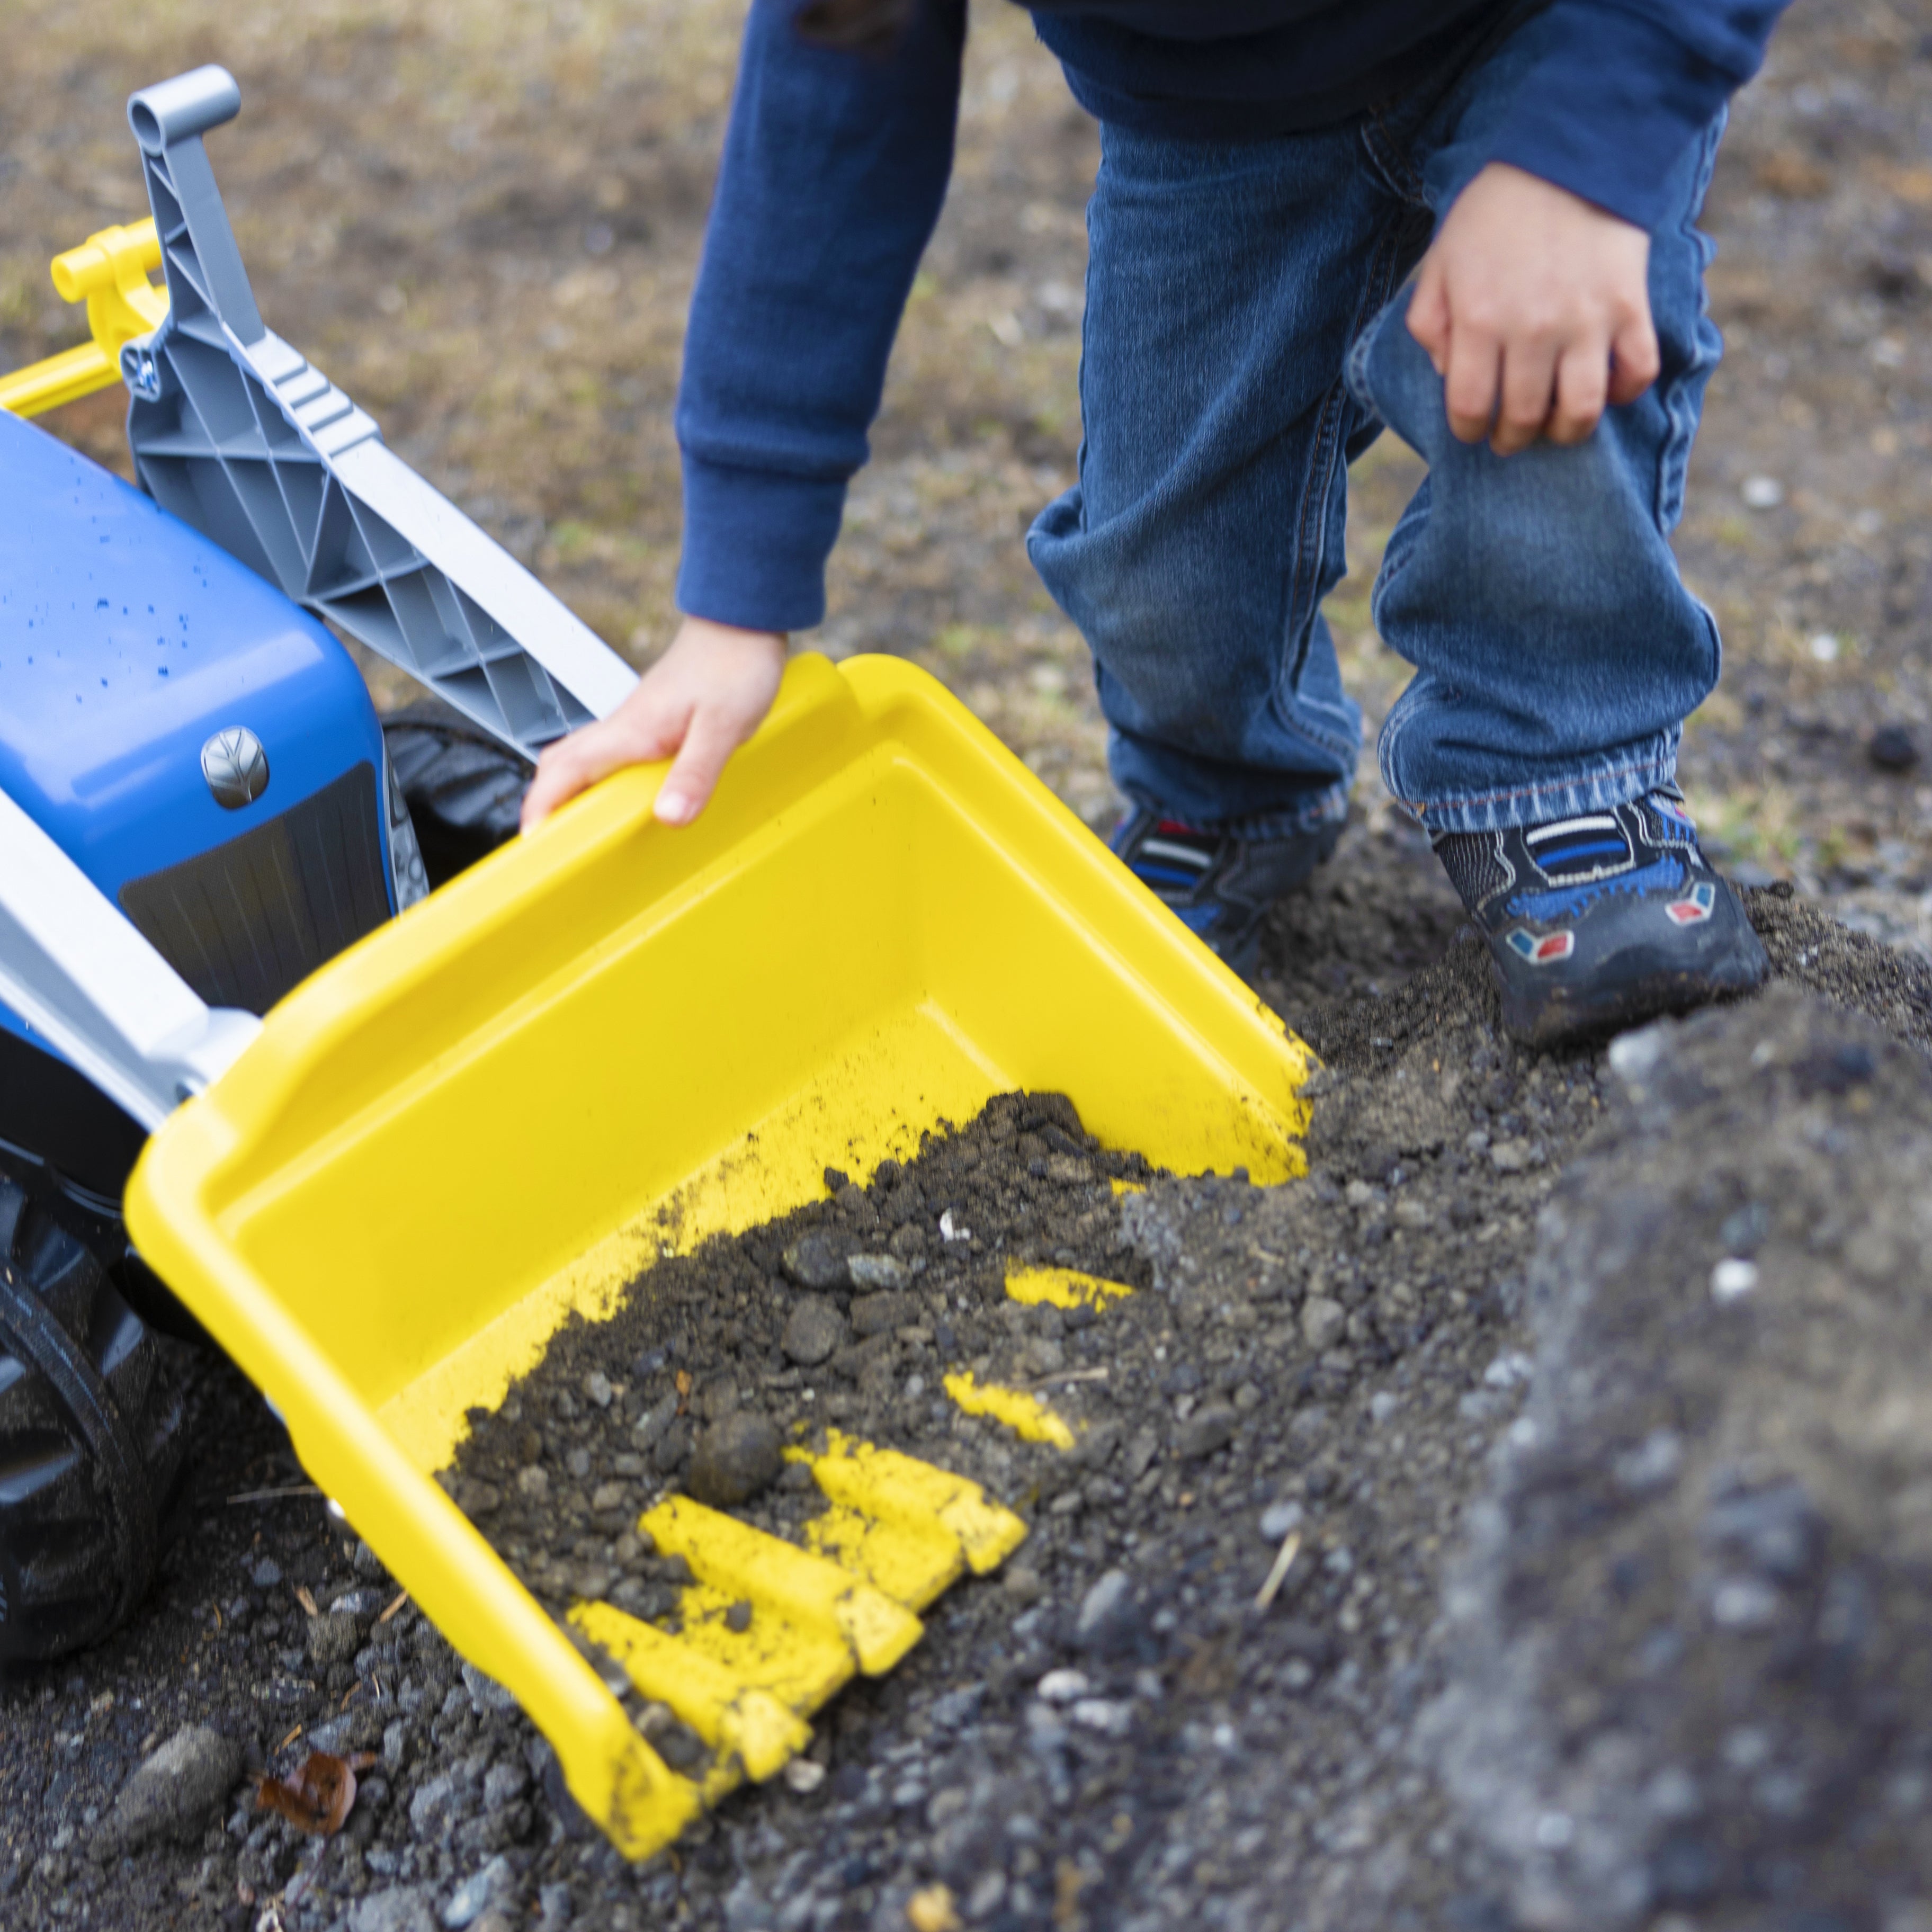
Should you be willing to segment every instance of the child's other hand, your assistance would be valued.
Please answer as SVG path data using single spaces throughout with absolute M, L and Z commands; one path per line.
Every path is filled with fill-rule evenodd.
M 656 799 L 655 817 L 668 826 L 688 825 L 705 806 L 730 754 L 751 736 L 772 706 L 785 663 L 788 643 L 783 635 L 739 629 L 697 618 L 686 618 L 670 647 L 614 712 L 545 748 L 521 809 L 521 830 L 529 832 L 562 804 L 623 766 L 675 757 Z
M 1606 404 L 1634 401 L 1658 376 L 1660 357 L 1648 298 L 1648 236 L 1642 230 L 1538 177 L 1504 164 L 1489 164 L 1457 197 L 1423 262 L 1406 323 L 1444 380 L 1449 423 L 1458 439 L 1472 443 L 1487 436 L 1497 454 L 1508 456 L 1545 436 L 1558 444 L 1576 444 L 1592 433 Z

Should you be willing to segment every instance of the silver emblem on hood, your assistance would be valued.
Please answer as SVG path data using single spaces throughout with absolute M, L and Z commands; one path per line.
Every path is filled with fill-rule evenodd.
M 216 801 L 225 808 L 239 809 L 254 802 L 267 789 L 270 773 L 266 752 L 256 735 L 246 728 L 232 727 L 218 731 L 204 744 L 200 754 L 201 770 Z

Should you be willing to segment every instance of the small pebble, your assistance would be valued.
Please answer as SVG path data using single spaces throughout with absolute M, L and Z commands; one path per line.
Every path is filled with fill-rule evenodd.
M 1727 1257 L 1720 1261 L 1712 1270 L 1710 1286 L 1712 1298 L 1720 1304 L 1728 1304 L 1750 1294 L 1758 1286 L 1760 1272 L 1755 1262 L 1738 1257 Z
M 748 1601 L 741 1600 L 731 1604 L 726 1611 L 724 1620 L 727 1628 L 734 1634 L 742 1634 L 751 1628 L 753 1615 L 752 1605 Z
M 863 1339 L 916 1323 L 920 1311 L 916 1299 L 909 1294 L 888 1292 L 869 1294 L 854 1300 L 850 1306 L 850 1322 L 854 1334 Z
M 1233 1437 L 1238 1419 L 1235 1410 L 1226 1405 L 1214 1403 L 1198 1410 L 1177 1426 L 1172 1440 L 1173 1454 L 1183 1462 L 1202 1460 L 1226 1446 Z
M 1304 1306 L 1300 1319 L 1303 1337 L 1310 1348 L 1318 1353 L 1324 1352 L 1335 1345 L 1346 1329 L 1347 1313 L 1339 1302 L 1324 1296 L 1310 1296 Z
M 1518 1136 L 1496 1142 L 1487 1149 L 1490 1162 L 1498 1171 L 1507 1173 L 1521 1172 L 1538 1164 L 1534 1149 L 1528 1141 Z
M 1039 1680 L 1035 1694 L 1047 1702 L 1059 1704 L 1071 1703 L 1088 1695 L 1092 1689 L 1091 1681 L 1084 1672 L 1076 1669 L 1064 1668 L 1048 1672 Z
M 1892 723 L 1877 728 L 1868 741 L 1867 753 L 1871 764 L 1882 770 L 1898 772 L 1910 771 L 1917 766 L 1922 754 L 1912 734 L 1903 725 Z
M 1272 1505 L 1263 1513 L 1260 1520 L 1260 1531 L 1264 1539 L 1271 1544 L 1278 1544 L 1302 1524 L 1304 1514 L 1302 1504 L 1294 1501 L 1285 1501 Z
M 1776 1620 L 1781 1600 L 1774 1587 L 1754 1576 L 1729 1579 L 1719 1584 L 1712 1598 L 1712 1618 L 1722 1628 L 1747 1632 L 1766 1629 Z
M 811 1231 L 782 1252 L 782 1263 L 787 1274 L 802 1288 L 821 1292 L 850 1285 L 844 1244 L 842 1238 L 823 1229 Z
M 950 1888 L 943 1884 L 935 1884 L 914 1892 L 906 1906 L 906 1921 L 912 1932 L 962 1932 L 964 1922 L 959 1918 Z
M 800 1366 L 813 1366 L 826 1360 L 844 1342 L 848 1325 L 836 1304 L 826 1299 L 815 1296 L 800 1299 L 787 1321 L 781 1345 L 788 1358 Z
M 1010 1567 L 1004 1573 L 1002 1586 L 1008 1596 L 1019 1604 L 1026 1604 L 1037 1601 L 1042 1593 L 1042 1582 L 1037 1572 L 1028 1565 L 1017 1564 Z
M 1777 508 L 1785 500 L 1784 487 L 1778 478 L 1760 474 L 1746 478 L 1739 491 L 1745 507 L 1757 512 Z

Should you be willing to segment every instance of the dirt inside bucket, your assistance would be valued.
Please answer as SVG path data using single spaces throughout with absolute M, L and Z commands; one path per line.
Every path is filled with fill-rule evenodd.
M 969 1124 L 927 1133 L 916 1159 L 883 1162 L 867 1186 L 827 1168 L 825 1198 L 770 1224 L 656 1262 L 632 1282 L 608 1320 L 571 1319 L 496 1410 L 470 1412 L 470 1432 L 442 1480 L 535 1595 L 558 1615 L 581 1598 L 600 1598 L 674 1630 L 683 1560 L 658 1556 L 634 1526 L 659 1496 L 679 1490 L 791 1540 L 825 1503 L 806 1470 L 782 1460 L 782 1447 L 838 1429 L 974 1477 L 998 1498 L 1030 1504 L 1040 1493 L 1040 1460 L 998 1424 L 968 1419 L 944 1386 L 950 1376 L 1030 1393 L 1080 1434 L 1086 1460 L 1119 1441 L 1098 1411 L 1114 1408 L 1120 1388 L 1160 1380 L 1156 1325 L 1108 1306 L 1024 1306 L 1007 1296 L 1008 1271 L 1027 1267 L 1076 1270 L 1134 1291 L 1148 1288 L 1153 1270 L 1126 1237 L 1120 1203 L 1154 1178 L 1141 1157 L 1100 1148 L 1064 1095 L 1014 1094 L 996 1096 Z

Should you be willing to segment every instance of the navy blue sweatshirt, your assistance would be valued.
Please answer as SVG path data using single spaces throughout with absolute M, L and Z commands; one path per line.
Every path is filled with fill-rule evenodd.
M 848 478 L 864 464 L 893 335 L 951 171 L 966 0 L 920 0 L 912 26 L 889 56 L 872 58 L 809 46 L 793 26 L 802 0 L 754 0 L 688 335 L 676 425 L 684 458 L 685 536 L 677 599 L 685 613 L 750 628 L 788 631 L 814 626 L 824 616 L 824 566 L 838 533 Z M 1035 22 L 1082 104 L 1101 118 L 1184 138 L 1250 138 L 1334 123 L 1422 76 L 1438 36 L 1504 0 L 1036 0 Z M 1676 158 L 1757 67 L 1784 0 L 1550 0 L 1554 44 L 1490 154 L 1648 229 L 1659 217 L 1664 184 Z

